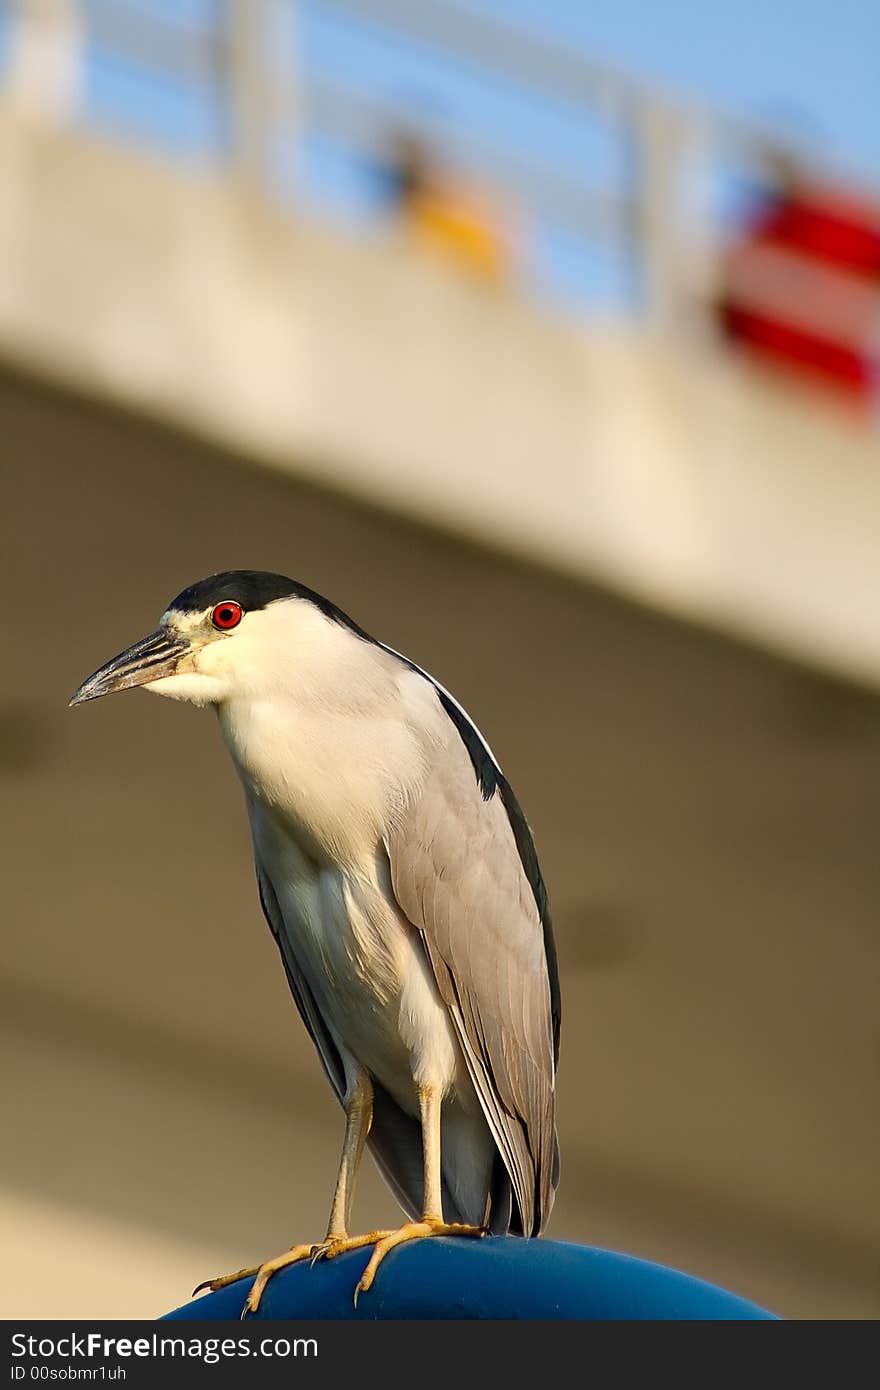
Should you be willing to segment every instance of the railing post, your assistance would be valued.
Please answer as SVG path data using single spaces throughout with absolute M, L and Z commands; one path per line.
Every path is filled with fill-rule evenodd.
M 271 53 L 272 25 L 276 17 L 274 0 L 225 0 L 226 78 L 231 130 L 231 154 L 234 166 L 242 182 L 253 188 L 264 189 L 270 177 L 274 129 L 274 70 Z
M 649 326 L 666 334 L 682 335 L 696 330 L 706 299 L 707 285 L 712 276 L 715 253 L 706 204 L 706 190 L 699 187 L 700 175 L 706 168 L 707 127 L 697 114 L 651 98 L 638 103 L 632 123 L 635 151 L 634 245 L 642 304 Z
M 77 112 L 80 103 L 85 27 L 80 0 L 16 0 L 11 21 L 8 89 L 13 99 L 25 113 L 40 120 L 61 122 L 71 119 Z

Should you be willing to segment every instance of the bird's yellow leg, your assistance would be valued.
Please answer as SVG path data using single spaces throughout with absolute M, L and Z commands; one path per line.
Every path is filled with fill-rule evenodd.
M 368 1074 L 361 1071 L 346 1108 L 347 1115 L 360 1116 L 362 1122 L 347 1124 L 341 1163 L 326 1237 L 320 1244 L 313 1247 L 311 1252 L 312 1264 L 323 1258 L 332 1258 L 345 1252 L 373 1244 L 392 1233 L 388 1230 L 377 1230 L 357 1236 L 349 1236 L 355 1182 L 372 1121 L 373 1090 Z
M 336 1185 L 326 1237 L 321 1244 L 297 1244 L 278 1256 L 259 1265 L 242 1269 L 228 1275 L 204 1281 L 194 1291 L 193 1296 L 205 1288 L 215 1291 L 247 1277 L 256 1276 L 243 1308 L 242 1317 L 256 1312 L 266 1286 L 274 1273 L 292 1264 L 312 1257 L 326 1246 L 346 1238 L 357 1171 L 372 1118 L 372 1087 L 366 1073 L 360 1073 L 345 1102 L 346 1127 Z
M 326 1237 L 320 1245 L 297 1246 L 260 1266 L 242 1311 L 242 1318 L 257 1312 L 265 1288 L 274 1273 L 290 1264 L 308 1257 L 313 1258 L 327 1246 L 346 1240 L 357 1174 L 372 1120 L 373 1094 L 372 1085 L 366 1072 L 359 1071 L 345 1101 L 346 1125 L 342 1151 Z
M 354 1300 L 357 1304 L 358 1295 L 371 1287 L 380 1264 L 387 1254 L 398 1245 L 414 1240 L 435 1236 L 460 1236 L 478 1238 L 485 1234 L 483 1227 L 443 1222 L 442 1210 L 440 1120 L 441 1094 L 437 1088 L 426 1086 L 419 1088 L 419 1102 L 423 1144 L 424 1174 L 423 1216 L 419 1222 L 411 1221 L 394 1231 L 374 1234 L 361 1240 L 360 1244 L 374 1243 L 374 1249 L 354 1293 Z M 326 1252 L 330 1258 L 343 1251 L 334 1247 Z M 349 1241 L 343 1248 L 355 1248 Z

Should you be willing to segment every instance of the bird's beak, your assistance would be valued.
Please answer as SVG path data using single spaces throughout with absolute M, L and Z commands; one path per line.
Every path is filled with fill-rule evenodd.
M 189 650 L 189 642 L 167 627 L 160 627 L 99 668 L 82 683 L 69 702 L 70 707 L 110 694 L 151 682 L 175 674 L 180 657 Z

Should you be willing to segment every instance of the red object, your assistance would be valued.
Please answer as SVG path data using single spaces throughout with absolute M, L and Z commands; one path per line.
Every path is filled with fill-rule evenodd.
M 212 622 L 216 629 L 225 631 L 230 630 L 238 625 L 243 615 L 243 610 L 237 602 L 231 600 L 220 603 L 212 611 Z
M 880 383 L 880 207 L 827 188 L 805 185 L 783 194 L 766 208 L 728 257 L 720 312 L 728 335 L 753 350 L 841 384 L 863 399 L 875 394 Z

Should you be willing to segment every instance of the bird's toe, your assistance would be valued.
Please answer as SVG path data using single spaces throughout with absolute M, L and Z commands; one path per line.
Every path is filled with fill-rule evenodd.
M 319 1259 L 333 1259 L 345 1253 L 372 1245 L 386 1238 L 392 1232 L 383 1229 L 371 1231 L 360 1235 L 350 1236 L 328 1237 L 318 1245 L 312 1248 L 311 1264 L 314 1265 Z
M 191 1295 L 194 1299 L 201 1292 L 207 1290 L 215 1292 L 231 1284 L 252 1276 L 258 1272 L 260 1266 L 253 1266 L 240 1269 L 227 1275 L 207 1279 L 198 1284 L 193 1290 Z

